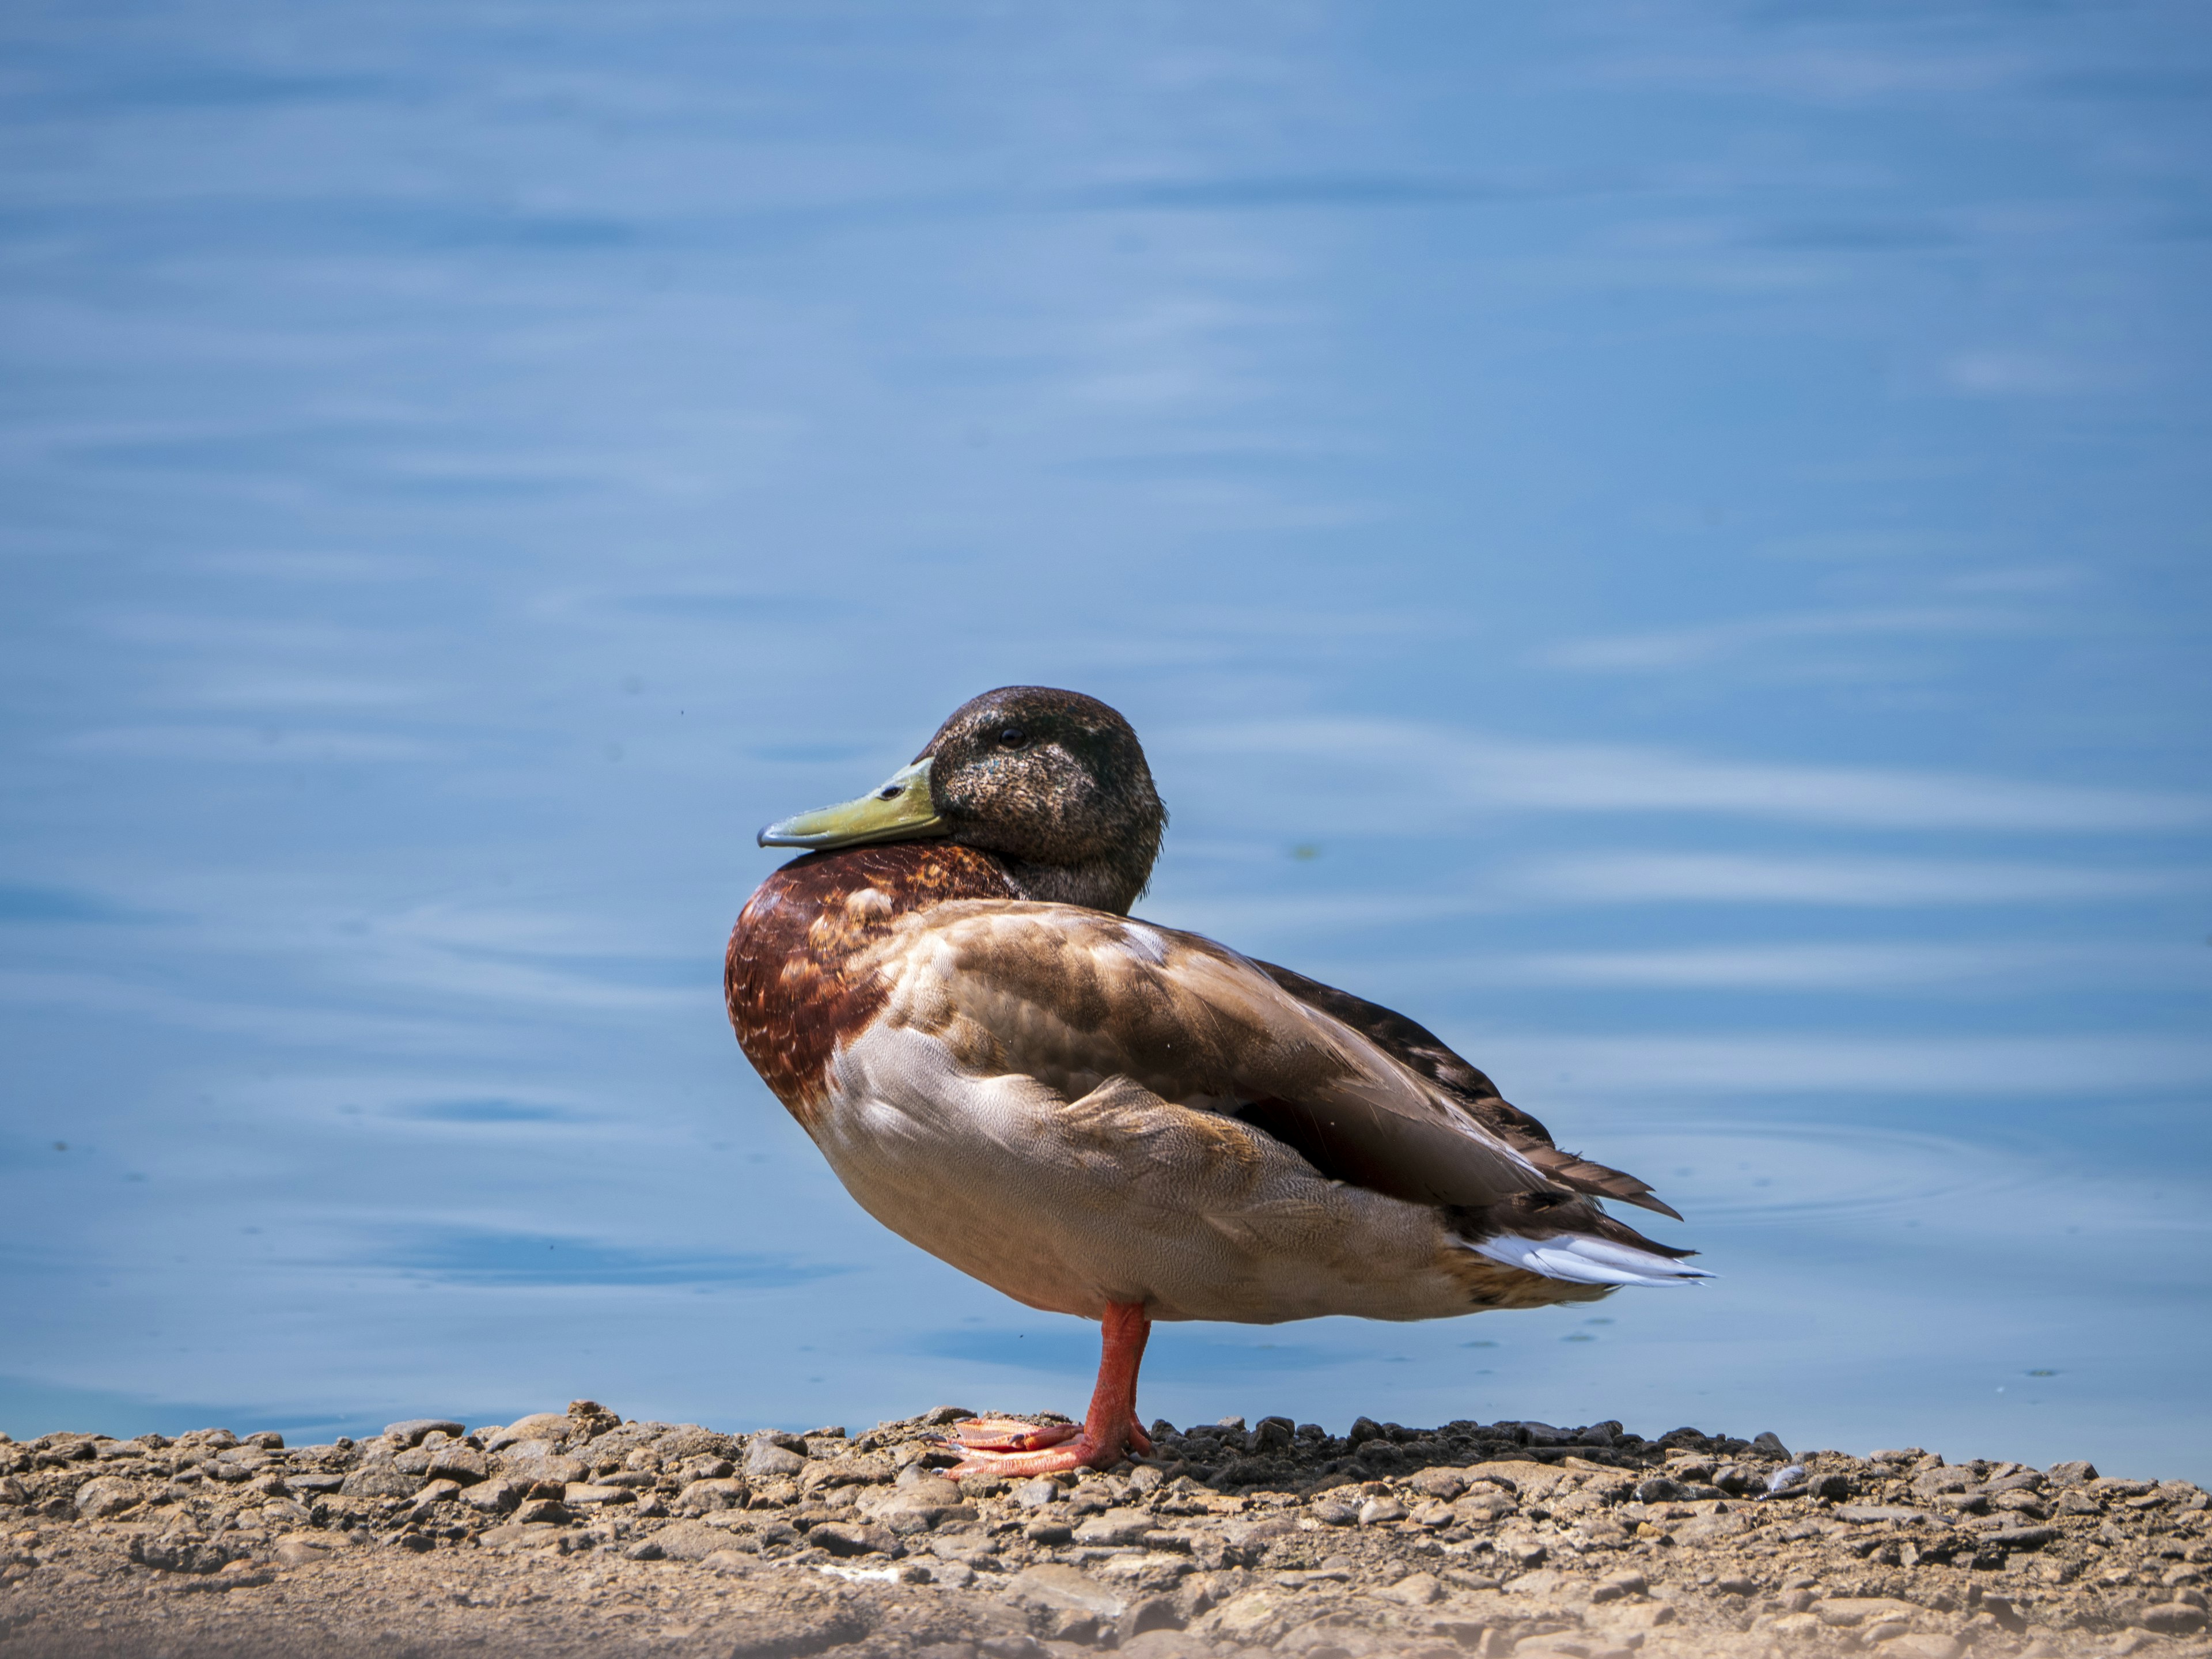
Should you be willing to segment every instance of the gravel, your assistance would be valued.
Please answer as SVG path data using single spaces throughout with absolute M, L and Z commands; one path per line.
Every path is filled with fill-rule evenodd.
M 949 1482 L 934 1436 L 966 1413 L 946 1407 L 851 1437 L 840 1428 L 736 1437 L 699 1425 L 629 1422 L 592 1401 L 472 1431 L 447 1419 L 411 1419 L 368 1441 L 287 1449 L 276 1434 L 0 1438 L 0 1656 L 711 1656 L 715 1659 L 1072 1659 L 1110 1650 L 1139 1659 L 1823 1659 L 1870 1653 L 1888 1659 L 2209 1659 L 2203 1586 L 2212 1545 L 2207 1494 L 2186 1482 L 2108 1478 L 2081 1461 L 2043 1469 L 1896 1449 L 1863 1458 L 1680 1430 L 1648 1442 L 1617 1425 L 1455 1424 L 1420 1431 L 1363 1419 L 1341 1439 L 1280 1417 L 1153 1429 L 1158 1457 L 1076 1478 Z

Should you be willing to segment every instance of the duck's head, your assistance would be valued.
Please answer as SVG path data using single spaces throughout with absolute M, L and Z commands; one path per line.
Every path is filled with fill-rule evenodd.
M 1126 913 L 1147 884 L 1167 819 L 1134 731 L 1115 710 L 1083 694 L 1041 687 L 1007 687 L 985 693 L 956 709 L 911 764 L 857 800 L 787 817 L 761 830 L 759 844 L 823 850 L 906 840 L 946 839 L 995 854 L 1024 896 Z

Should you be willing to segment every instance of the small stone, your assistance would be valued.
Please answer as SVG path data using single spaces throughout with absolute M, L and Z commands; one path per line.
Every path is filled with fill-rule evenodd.
M 425 1483 L 424 1477 L 404 1474 L 389 1465 L 369 1465 L 354 1470 L 346 1476 L 339 1488 L 340 1495 L 350 1497 L 386 1498 L 389 1497 L 412 1498 Z
M 900 1550 L 893 1534 L 880 1526 L 832 1522 L 817 1524 L 805 1535 L 809 1545 L 826 1550 L 834 1556 L 847 1557 L 869 1553 L 896 1554 Z
M 1771 1431 L 1764 1431 L 1753 1437 L 1749 1449 L 1752 1453 L 1761 1456 L 1789 1461 L 1792 1455 L 1777 1435 Z
M 757 1437 L 749 1444 L 745 1454 L 744 1470 L 748 1478 L 756 1482 L 798 1474 L 805 1468 L 806 1459 L 798 1452 L 777 1444 L 765 1437 Z
M 565 1413 L 540 1413 L 530 1414 L 510 1424 L 502 1431 L 497 1439 L 506 1442 L 565 1440 L 579 1425 Z
M 562 1501 L 573 1508 L 626 1504 L 634 1501 L 635 1493 L 627 1487 L 570 1483 L 565 1487 Z
M 1380 1496 L 1368 1499 L 1358 1510 L 1358 1521 L 1361 1526 L 1371 1526 L 1404 1519 L 1407 1513 L 1402 1503 L 1394 1497 Z
M 590 1471 L 583 1459 L 557 1453 L 551 1442 L 543 1439 L 528 1439 L 508 1446 L 500 1456 L 501 1471 L 508 1475 L 551 1486 L 561 1486 L 584 1480 Z M 429 1454 L 417 1454 L 424 1457 L 427 1468 Z
M 2070 1461 L 2053 1464 L 2045 1472 L 2050 1480 L 2060 1485 L 2077 1485 L 2096 1480 L 2100 1478 L 2096 1467 L 2087 1461 Z
M 1448 1503 L 1465 1493 L 1468 1483 L 1463 1474 L 1455 1468 L 1434 1467 L 1420 1470 L 1407 1484 L 1412 1490 L 1431 1498 Z
M 73 1502 L 75 1513 L 82 1519 L 100 1519 L 134 1507 L 141 1499 L 140 1489 L 131 1481 L 115 1476 L 98 1476 L 77 1488 Z
M 1018 1506 L 1028 1509 L 1039 1509 L 1059 1500 L 1063 1493 L 1056 1482 L 1042 1477 L 1030 1480 L 1016 1488 L 1012 1494 L 1012 1501 Z
M 464 1486 L 484 1480 L 489 1474 L 489 1462 L 485 1454 L 456 1438 L 438 1444 L 429 1451 L 425 1473 L 434 1479 L 449 1479 Z
M 1122 1508 L 1113 1508 L 1085 1519 L 1073 1531 L 1073 1542 L 1095 1547 L 1116 1547 L 1136 1543 L 1156 1524 L 1146 1510 Z
M 1024 1528 L 1024 1536 L 1032 1542 L 1047 1546 L 1058 1546 L 1069 1542 L 1073 1535 L 1073 1528 L 1064 1522 L 1040 1519 L 1030 1522 Z
M 1325 1499 L 1314 1504 L 1310 1511 L 1313 1519 L 1326 1526 L 1344 1527 L 1354 1524 L 1359 1517 L 1359 1510 L 1349 1503 L 1335 1499 Z
M 1889 1659 L 1957 1659 L 1961 1650 L 1960 1644 L 1951 1636 L 1937 1633 L 1901 1635 L 1882 1642 L 1875 1650 Z
M 2208 1619 L 2205 1610 L 2185 1601 L 2177 1601 L 2154 1605 L 2146 1609 L 2136 1621 L 2144 1628 L 2164 1636 L 2191 1636 L 2207 1628 Z
M 472 1508 L 489 1513 L 498 1513 L 514 1509 L 524 1500 L 532 1483 L 527 1480 L 501 1477 L 462 1488 L 459 1500 Z
M 939 1406 L 924 1413 L 917 1420 L 925 1426 L 942 1426 L 974 1418 L 977 1413 L 966 1408 L 951 1406 Z
M 1591 1591 L 1592 1602 L 1605 1602 L 1644 1595 L 1649 1589 L 1648 1579 L 1642 1572 L 1630 1571 L 1613 1575 L 1603 1580 Z
M 1424 1607 L 1440 1600 L 1445 1592 L 1443 1585 L 1434 1575 L 1425 1572 L 1416 1572 L 1378 1590 L 1376 1594 L 1411 1607 Z
M 523 1503 L 515 1512 L 515 1523 L 525 1525 L 538 1523 L 556 1524 L 567 1522 L 570 1517 L 569 1512 L 559 1500 L 550 1498 L 536 1498 Z
M 466 1431 L 463 1424 L 447 1419 L 419 1419 L 405 1420 L 386 1426 L 383 1436 L 409 1448 L 417 1446 L 431 1431 L 440 1431 L 454 1437 L 461 1437 Z
M 659 1544 L 649 1539 L 631 1544 L 623 1553 L 624 1559 L 634 1561 L 647 1562 L 665 1559 L 665 1553 Z
M 744 1507 L 749 1490 L 744 1483 L 734 1479 L 695 1480 L 685 1486 L 678 1496 L 676 1503 L 678 1509 L 695 1513 Z
M 273 1553 L 279 1565 L 296 1567 L 317 1565 L 331 1559 L 334 1550 L 318 1541 L 296 1538 L 286 1538 L 276 1545 Z

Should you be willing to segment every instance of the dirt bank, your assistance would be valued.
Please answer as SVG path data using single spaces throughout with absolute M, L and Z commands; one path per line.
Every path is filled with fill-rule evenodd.
M 716 1659 L 1068 1659 L 1108 1649 L 1152 1659 L 1276 1653 L 1298 1659 L 1827 1656 L 1870 1651 L 1896 1659 L 2210 1658 L 2203 1586 L 2212 1538 L 2207 1494 L 2185 1482 L 2106 1479 L 2085 1462 L 2039 1470 L 1900 1449 L 1865 1460 L 1682 1431 L 1646 1442 L 1619 1427 L 1458 1423 L 1428 1431 L 1361 1421 L 1341 1438 L 1280 1419 L 1155 1431 L 1158 1461 L 1073 1480 L 950 1483 L 933 1439 L 952 1407 L 848 1436 L 842 1428 L 739 1437 L 698 1426 L 636 1422 L 583 1401 L 497 1428 L 420 1419 L 368 1441 L 288 1449 L 277 1435 L 209 1431 L 125 1442 L 63 1433 L 0 1447 L 0 1656 L 413 1655 L 714 1655 Z

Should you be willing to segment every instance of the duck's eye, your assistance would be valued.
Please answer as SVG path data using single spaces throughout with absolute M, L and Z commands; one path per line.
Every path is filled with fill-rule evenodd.
M 1024 745 L 1028 740 L 1028 733 L 1019 726 L 1009 726 L 1001 729 L 997 735 L 997 740 L 1000 746 L 1009 749 L 1018 749 Z

